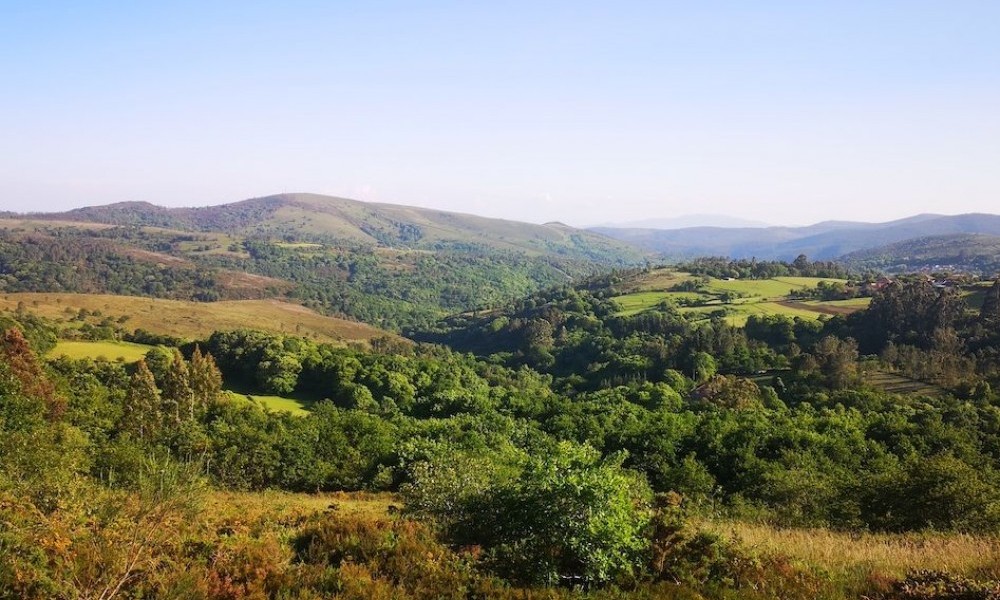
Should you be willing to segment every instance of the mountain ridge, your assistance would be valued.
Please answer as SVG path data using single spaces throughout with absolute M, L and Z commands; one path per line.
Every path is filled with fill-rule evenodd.
M 220 205 L 201 207 L 164 207 L 141 201 L 135 201 L 85 207 L 61 212 L 5 213 L 4 217 L 56 221 L 86 222 L 124 226 L 148 226 L 195 232 L 214 232 L 244 235 L 262 235 L 320 241 L 333 241 L 401 248 L 438 249 L 444 246 L 486 246 L 501 250 L 512 250 L 535 254 L 555 253 L 561 256 L 621 264 L 641 261 L 643 253 L 631 245 L 600 234 L 558 223 L 537 224 L 479 216 L 472 214 L 386 203 L 375 203 L 309 193 L 288 193 L 257 197 Z
M 921 214 L 882 223 L 869 223 L 845 221 L 828 221 L 802 227 L 736 228 L 715 228 L 707 227 L 672 230 L 596 228 L 592 230 L 636 245 L 670 258 L 689 258 L 699 256 L 729 256 L 735 258 L 750 258 L 790 260 L 801 253 L 815 259 L 826 260 L 833 259 L 858 251 L 915 238 L 937 235 L 968 233 L 1000 235 L 1000 216 L 981 213 L 968 213 L 957 215 Z

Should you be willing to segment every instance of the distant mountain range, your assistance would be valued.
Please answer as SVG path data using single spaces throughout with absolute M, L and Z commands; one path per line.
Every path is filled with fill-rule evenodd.
M 497 256 L 522 256 L 534 262 L 518 267 L 520 278 L 534 268 L 531 279 L 537 283 L 556 281 L 557 276 L 579 275 L 593 269 L 640 264 L 653 257 L 677 261 L 706 255 L 792 261 L 801 253 L 814 260 L 839 260 L 854 268 L 901 271 L 940 267 L 994 274 L 1000 266 L 1000 216 L 989 214 L 938 215 L 924 214 L 882 223 L 827 221 L 803 227 L 770 226 L 716 215 L 690 215 L 667 219 L 652 219 L 624 226 L 577 229 L 555 221 L 541 225 L 424 208 L 368 202 L 311 194 L 280 194 L 216 206 L 192 208 L 167 208 L 138 201 L 82 208 L 59 213 L 1 214 L 8 219 L 148 227 L 177 232 L 209 233 L 237 238 L 316 243 L 337 247 L 378 248 L 397 253 L 394 258 L 382 257 L 386 264 L 414 264 L 415 257 L 400 258 L 402 251 L 479 253 L 479 260 L 496 260 Z M 708 222 L 717 225 L 689 227 L 683 225 Z M 539 277 L 537 269 L 545 269 L 548 274 Z
M 759 228 L 770 227 L 768 223 L 723 215 L 709 214 L 692 214 L 666 218 L 654 218 L 618 223 L 609 223 L 596 226 L 594 228 L 640 229 L 652 229 L 669 230 L 699 227 L 746 228 Z
M 994 276 L 1000 272 L 1000 236 L 981 234 L 966 234 L 962 233 L 922 237 L 850 253 L 839 260 L 856 271 L 875 270 L 887 272 L 946 271 L 960 270 Z
M 871 250 L 900 242 L 935 236 L 970 234 L 1000 236 L 1000 216 L 988 214 L 969 214 L 950 216 L 931 214 L 922 214 L 916 216 L 884 223 L 869 223 L 842 221 L 828 221 L 804 227 L 725 228 L 713 227 L 700 227 L 668 230 L 644 228 L 618 228 L 598 227 L 591 230 L 673 259 L 681 259 L 699 256 L 729 256 L 735 258 L 748 258 L 792 260 L 801 253 L 812 259 L 832 260 L 864 250 Z M 897 250 L 890 248 L 881 252 L 891 254 Z

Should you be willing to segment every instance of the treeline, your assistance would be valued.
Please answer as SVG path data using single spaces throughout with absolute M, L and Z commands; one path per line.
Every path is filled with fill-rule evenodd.
M 844 265 L 831 261 L 811 261 L 804 255 L 799 255 L 793 262 L 777 261 L 759 261 L 755 259 L 732 259 L 724 257 L 714 257 L 698 258 L 677 266 L 678 270 L 688 272 L 694 275 L 701 275 L 719 278 L 750 279 L 766 279 L 785 276 L 818 277 L 836 279 L 849 279 L 850 273 Z

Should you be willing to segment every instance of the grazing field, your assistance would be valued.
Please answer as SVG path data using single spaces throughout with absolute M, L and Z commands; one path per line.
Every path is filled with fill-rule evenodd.
M 713 312 L 722 310 L 726 313 L 725 317 L 726 321 L 735 326 L 741 326 L 745 325 L 750 315 L 781 315 L 801 318 L 807 320 L 818 320 L 823 313 L 811 310 L 789 306 L 781 302 L 741 302 L 729 304 L 721 304 L 693 307 L 683 307 L 678 310 L 683 314 L 688 313 L 703 314 L 707 317 Z
M 658 269 L 645 275 L 641 281 L 635 287 L 636 291 L 666 291 L 671 287 L 686 280 L 694 278 L 690 273 L 679 271 L 672 271 L 668 269 Z
M 871 297 L 863 297 L 844 300 L 822 301 L 805 301 L 796 303 L 810 310 L 815 310 L 829 314 L 839 314 L 846 315 L 867 308 L 871 302 Z
M 839 282 L 844 284 L 845 280 L 822 278 L 796 277 L 781 277 L 764 280 L 727 280 L 711 279 L 707 287 L 709 291 L 721 293 L 726 292 L 731 292 L 769 299 L 785 297 L 792 291 L 798 291 L 817 287 L 820 282 L 825 281 L 829 283 Z
M 60 341 L 49 355 L 55 357 L 63 356 L 73 359 L 97 359 L 101 358 L 113 361 L 120 360 L 127 362 L 135 362 L 142 358 L 152 347 L 147 345 L 125 342 L 103 341 Z
M 636 287 L 638 291 L 613 298 L 621 309 L 618 314 L 625 316 L 637 314 L 650 309 L 665 301 L 677 306 L 681 313 L 709 316 L 722 310 L 727 320 L 738 327 L 745 324 L 749 315 L 784 315 L 814 320 L 824 314 L 829 315 L 848 314 L 866 306 L 869 299 L 828 302 L 794 302 L 787 300 L 789 294 L 816 287 L 820 282 L 845 282 L 839 279 L 802 277 L 782 277 L 764 280 L 732 280 L 709 278 L 707 284 L 697 291 L 669 291 L 673 286 L 696 278 L 687 273 L 657 270 L 644 278 Z
M 55 319 L 68 319 L 81 309 L 117 320 L 128 330 L 138 329 L 188 339 L 203 338 L 215 331 L 249 328 L 275 333 L 302 336 L 326 342 L 366 342 L 374 338 L 392 334 L 365 324 L 322 315 L 300 305 L 274 300 L 219 301 L 207 303 L 124 296 L 93 294 L 13 293 L 0 295 L 0 310 L 13 310 L 20 304 L 24 309 L 44 317 Z
M 691 301 L 703 301 L 705 296 L 696 292 L 666 292 L 649 291 L 645 292 L 638 292 L 618 297 L 614 299 L 622 308 L 619 314 L 626 315 L 636 314 L 653 307 L 664 301 L 675 303 L 679 300 L 684 299 Z

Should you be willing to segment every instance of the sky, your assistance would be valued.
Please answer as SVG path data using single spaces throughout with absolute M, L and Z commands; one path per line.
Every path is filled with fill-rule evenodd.
M 537 222 L 557 220 L 576 226 L 709 213 L 780 224 L 805 224 L 828 219 L 882 221 L 919 213 L 1000 212 L 1000 2 L 993 0 L 659 2 L 522 1 L 282 1 L 60 2 L 0 0 L 0 210 L 57 210 L 122 201 L 145 201 L 168 206 L 210 205 L 284 192 L 310 192 Z

